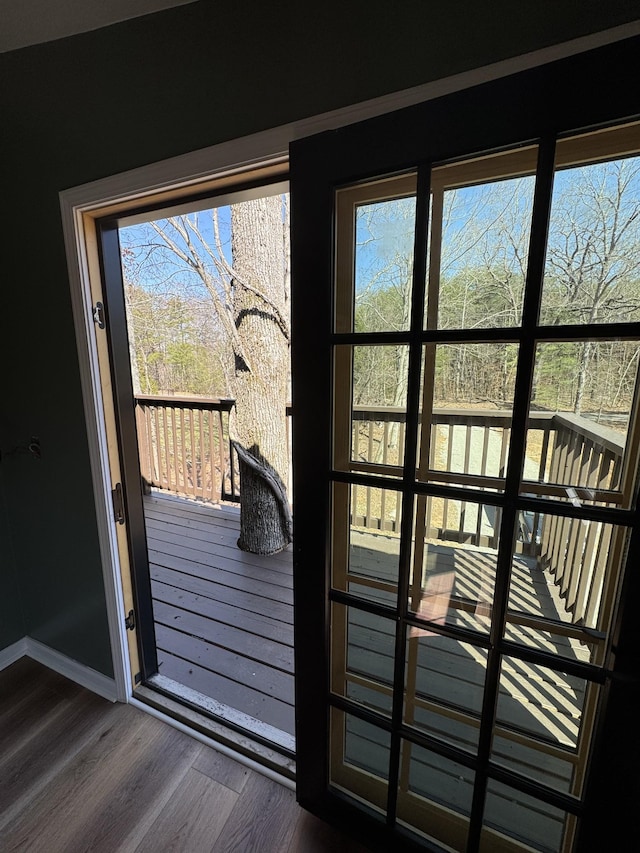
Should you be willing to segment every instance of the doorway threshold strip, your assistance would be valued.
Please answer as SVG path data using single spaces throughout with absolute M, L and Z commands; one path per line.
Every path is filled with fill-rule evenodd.
M 151 677 L 148 684 L 151 688 L 159 691 L 197 709 L 204 714 L 222 722 L 236 730 L 246 731 L 250 737 L 268 744 L 287 755 L 295 756 L 295 738 L 291 735 L 251 716 L 235 709 L 165 676 L 157 674 Z

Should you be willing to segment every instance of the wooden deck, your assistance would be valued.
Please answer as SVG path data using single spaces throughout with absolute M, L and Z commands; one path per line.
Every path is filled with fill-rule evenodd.
M 238 550 L 239 509 L 233 506 L 218 507 L 154 494 L 145 498 L 145 508 L 160 680 L 158 684 L 199 706 L 265 737 L 276 745 L 294 751 L 293 617 L 292 558 L 290 550 L 265 558 Z
M 219 507 L 154 494 L 145 500 L 161 687 L 261 734 L 277 746 L 294 751 L 294 725 L 292 565 L 290 549 L 272 557 L 249 555 L 236 548 L 240 511 L 234 507 Z M 510 658 L 503 663 L 497 712 L 499 722 L 551 745 L 551 750 L 541 752 L 528 741 L 496 738 L 494 759 L 523 774 L 568 791 L 574 764 L 561 751 L 575 752 L 584 700 L 584 684 L 578 679 Z M 478 728 L 425 709 L 424 704 L 444 702 L 474 716 L 481 712 L 486 658 L 481 648 L 423 630 L 411 634 L 417 639 L 413 651 L 417 703 L 409 710 L 407 720 L 471 751 L 477 742 Z M 450 581 L 442 616 L 450 623 L 486 631 L 495 557 L 488 550 L 429 543 L 425 565 L 429 577 L 446 576 Z M 385 712 L 389 711 L 394 649 L 394 626 L 364 611 L 351 610 L 346 621 L 348 671 L 357 677 L 344 687 L 348 696 Z M 514 558 L 511 608 L 558 622 L 568 621 L 551 581 L 532 559 Z M 369 578 L 389 579 L 397 545 L 390 536 L 353 532 L 351 567 Z M 345 748 L 350 761 L 376 775 L 385 776 L 386 753 L 361 733 L 357 718 L 349 719 Z M 576 660 L 585 653 L 576 641 L 511 624 L 508 638 Z M 412 759 L 412 776 L 428 793 L 434 772 L 441 779 L 437 757 Z M 561 822 L 550 817 L 534 820 L 529 837 L 559 837 Z M 476 602 L 476 607 L 452 607 L 454 601 Z M 362 686 L 363 679 L 378 683 L 377 691 Z

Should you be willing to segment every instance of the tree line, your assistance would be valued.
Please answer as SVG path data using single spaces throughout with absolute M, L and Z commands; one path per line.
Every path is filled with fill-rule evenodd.
M 640 321 L 640 158 L 635 157 L 556 172 L 539 322 L 546 326 Z M 433 268 L 435 254 L 431 245 L 432 268 L 426 288 L 439 329 L 468 329 L 470 338 L 482 335 L 481 329 L 518 327 L 521 323 L 533 194 L 533 177 L 522 177 L 444 192 L 438 270 Z M 414 199 L 405 198 L 363 206 L 357 213 L 356 225 L 358 234 L 355 321 L 356 331 L 400 331 L 408 329 L 412 271 L 411 260 Z M 532 403 L 536 407 L 590 413 L 629 411 L 640 349 L 636 341 L 541 343 L 537 349 Z M 517 360 L 517 345 L 507 342 L 438 345 L 435 356 L 434 395 L 436 406 L 482 404 L 506 409 L 511 405 Z M 354 402 L 371 405 L 398 405 L 406 392 L 407 347 L 359 347 L 354 356 Z

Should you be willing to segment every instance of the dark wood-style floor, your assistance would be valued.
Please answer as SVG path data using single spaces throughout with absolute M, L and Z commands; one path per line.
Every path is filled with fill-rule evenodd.
M 111 703 L 26 658 L 0 672 L 0 849 L 5 853 L 166 853 L 254 853 L 367 853 L 364 848 L 296 806 L 294 792 L 236 762 L 148 714 L 129 705 Z

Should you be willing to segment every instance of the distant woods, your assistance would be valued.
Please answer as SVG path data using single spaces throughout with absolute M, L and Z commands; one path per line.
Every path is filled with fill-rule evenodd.
M 236 382 L 234 296 L 240 284 L 233 278 L 230 216 L 208 212 L 127 230 L 123 235 L 123 254 L 135 383 L 142 394 L 188 393 L 207 396 L 233 396 Z M 640 157 L 629 158 L 560 170 L 555 177 L 539 323 L 549 326 L 640 321 Z M 527 176 L 444 190 L 438 205 L 433 205 L 425 326 L 468 330 L 471 342 L 484 328 L 511 328 L 521 324 L 535 178 Z M 415 198 L 408 197 L 360 205 L 356 210 L 355 297 L 355 331 L 407 331 L 410 321 Z M 636 341 L 609 341 L 541 344 L 537 350 L 532 404 L 545 409 L 593 413 L 629 411 L 640 347 Z M 506 342 L 441 344 L 435 350 L 434 398 L 437 405 L 479 405 L 507 409 L 511 404 L 518 356 L 517 345 Z M 406 345 L 355 347 L 353 391 L 355 404 L 404 406 L 409 355 Z M 254 316 L 266 315 L 288 346 L 288 269 L 282 269 L 275 294 L 242 292 L 252 298 Z
M 220 340 L 220 332 L 211 316 L 211 306 L 207 299 L 167 293 L 153 293 L 141 286 L 128 281 L 125 287 L 128 306 L 134 391 L 140 394 L 160 395 L 186 393 L 210 397 L 227 396 L 229 384 L 222 352 L 224 347 Z
M 235 445 L 240 465 L 241 514 L 239 548 L 266 555 L 284 549 L 291 540 L 285 485 L 288 479 L 287 406 L 289 394 L 289 199 L 273 186 L 272 194 L 240 200 L 232 205 L 155 220 L 125 228 L 120 231 L 131 362 L 134 392 L 163 396 L 179 394 L 235 398 L 229 417 L 229 434 Z
M 640 321 L 640 157 L 557 171 L 555 179 L 539 323 L 548 326 Z M 483 328 L 510 328 L 521 324 L 535 178 L 521 177 L 447 190 L 433 206 L 425 327 L 468 330 L 470 340 L 481 337 Z M 362 205 L 356 212 L 356 260 L 355 327 L 357 331 L 403 331 L 408 329 L 411 298 L 414 198 L 402 198 Z M 545 409 L 595 413 L 628 411 L 633 390 L 640 346 L 635 340 L 574 343 L 544 343 L 537 348 L 532 405 Z M 438 344 L 435 354 L 434 396 L 436 405 L 480 405 L 508 409 L 512 400 L 518 353 L 515 343 L 475 343 Z M 354 354 L 354 399 L 361 405 L 404 405 L 408 351 L 406 345 L 357 347 Z

